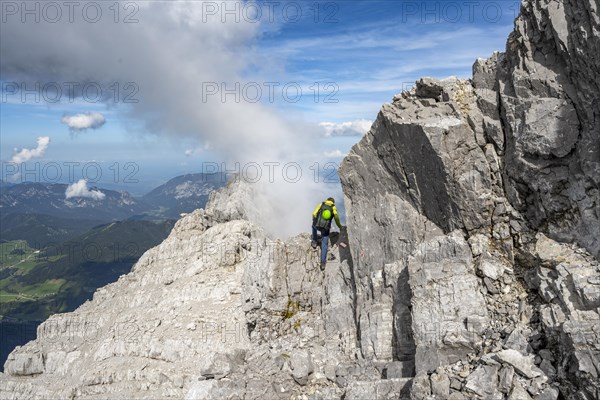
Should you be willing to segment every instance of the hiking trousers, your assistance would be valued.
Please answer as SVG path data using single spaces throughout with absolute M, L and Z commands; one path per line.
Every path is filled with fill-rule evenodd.
M 320 232 L 321 244 L 321 262 L 322 264 L 326 263 L 327 259 L 328 246 L 330 231 L 323 228 L 317 228 L 312 224 L 312 240 L 317 241 L 319 237 Z

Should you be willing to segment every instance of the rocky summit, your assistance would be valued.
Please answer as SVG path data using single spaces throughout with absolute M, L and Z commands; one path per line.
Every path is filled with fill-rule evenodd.
M 130 273 L 96 292 L 93 299 L 71 313 L 53 315 L 39 327 L 37 339 L 13 351 L 0 378 L 2 399 L 84 398 L 89 399 L 175 398 L 198 399 L 540 399 L 600 399 L 600 226 L 599 222 L 600 140 L 600 19 L 597 2 L 590 0 L 525 0 L 505 51 L 474 63 L 472 80 L 422 78 L 413 90 L 401 93 L 383 107 L 371 129 L 345 159 L 339 172 L 345 195 L 348 228 L 332 238 L 331 258 L 323 272 L 307 233 L 285 241 L 270 239 L 259 224 L 260 212 L 252 202 L 256 186 L 236 180 L 211 195 L 207 207 L 181 218 L 166 241 L 145 253 Z

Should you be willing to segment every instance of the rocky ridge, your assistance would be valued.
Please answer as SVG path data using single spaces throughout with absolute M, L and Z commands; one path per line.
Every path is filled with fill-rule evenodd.
M 251 216 L 243 207 L 251 203 L 252 187 L 237 181 L 211 196 L 208 206 L 181 219 L 164 242 L 144 254 L 130 273 L 96 292 L 93 299 L 72 313 L 54 315 L 39 327 L 37 340 L 17 349 L 9 357 L 1 384 L 2 398 L 231 398 L 235 397 L 258 398 L 289 397 L 302 392 L 341 394 L 342 390 L 334 383 L 336 366 L 344 360 L 352 361 L 354 331 L 343 332 L 345 343 L 338 339 L 339 330 L 331 325 L 336 321 L 354 320 L 346 283 L 350 275 L 348 262 L 335 244 L 326 272 L 320 271 L 317 252 L 311 249 L 308 237 L 300 237 L 286 243 L 268 239 L 261 228 L 250 222 Z
M 600 267 L 598 261 L 599 97 L 600 21 L 596 4 L 589 0 L 525 0 L 504 54 L 475 62 L 473 80 L 423 78 L 412 91 L 402 93 L 383 107 L 369 133 L 355 146 L 340 168 L 349 228 L 333 240 L 332 259 L 323 273 L 306 234 L 284 241 L 271 240 L 257 224 L 259 212 L 252 203 L 254 187 L 237 180 L 212 195 L 206 208 L 180 219 L 167 240 L 142 256 L 131 273 L 95 293 L 94 299 L 72 313 L 53 316 L 38 329 L 38 339 L 12 352 L 0 380 L 0 392 L 7 398 L 368 399 L 600 399 Z
M 353 149 L 340 168 L 349 219 L 348 230 L 354 263 L 361 355 L 373 360 L 396 359 L 415 366 L 412 398 L 470 398 L 549 399 L 564 398 L 599 399 L 600 339 L 598 246 L 599 220 L 599 98 L 600 63 L 597 57 L 600 44 L 598 6 L 591 1 L 530 1 L 524 1 L 506 52 L 474 63 L 472 80 L 422 78 L 413 90 L 397 95 L 391 104 L 384 105 L 370 132 Z M 373 331 L 394 338 L 387 347 L 372 350 Z

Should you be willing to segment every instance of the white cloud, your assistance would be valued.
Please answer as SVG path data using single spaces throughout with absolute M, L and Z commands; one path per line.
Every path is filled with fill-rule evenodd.
M 335 150 L 330 152 L 327 152 L 323 153 L 324 156 L 328 158 L 341 158 L 345 156 L 345 154 L 341 151 L 338 149 Z
M 290 162 L 304 162 L 300 155 L 314 152 L 312 139 L 322 136 L 321 128 L 313 122 L 307 131 L 292 113 L 281 113 L 266 101 L 269 93 L 260 82 L 278 81 L 282 86 L 294 77 L 262 76 L 264 69 L 273 68 L 277 70 L 281 64 L 263 55 L 256 44 L 263 31 L 264 25 L 228 17 L 224 23 L 219 17 L 203 21 L 202 8 L 207 2 L 195 1 L 140 3 L 139 24 L 114 23 L 112 18 L 103 18 L 94 25 L 81 20 L 69 24 L 68 19 L 54 24 L 24 24 L 15 17 L 2 26 L 2 45 L 0 51 L 0 68 L 5 79 L 23 83 L 32 88 L 36 82 L 78 82 L 76 97 L 81 98 L 84 87 L 101 87 L 103 96 L 97 104 L 117 105 L 129 127 L 142 133 L 171 136 L 174 142 L 191 139 L 182 150 L 195 149 L 194 155 L 209 151 L 211 157 L 227 163 L 227 168 L 232 168 L 237 164 L 279 162 L 283 165 Z M 283 235 L 307 230 L 306 219 L 322 195 L 314 188 L 315 195 L 309 196 L 311 171 L 307 171 L 306 179 L 290 185 L 282 178 L 263 187 L 265 199 L 263 206 L 267 222 L 276 203 L 285 204 L 287 217 L 285 225 L 275 220 L 273 230 Z M 260 102 L 235 101 L 231 95 L 223 101 L 224 91 L 249 82 L 258 82 L 263 91 Z M 69 193 L 85 192 L 86 186 L 78 182 Z M 52 60 L 52 68 L 48 68 L 46 60 Z M 95 96 L 92 89 L 87 97 Z M 106 17 L 113 11 L 106 9 Z
M 87 113 L 82 113 L 70 116 L 66 115 L 61 118 L 61 123 L 66 124 L 71 130 L 76 132 L 83 131 L 89 129 L 97 129 L 101 127 L 106 123 L 106 119 L 102 113 L 96 112 L 89 112 Z
M 205 153 L 205 152 L 215 150 L 209 141 L 205 141 L 202 145 L 192 148 L 190 148 L 186 149 L 184 153 L 186 157 L 191 157 L 189 156 Z
M 34 158 L 38 158 L 43 156 L 50 142 L 49 136 L 37 137 L 37 147 L 33 149 L 26 149 L 24 148 L 17 152 L 16 148 L 11 161 L 14 163 L 20 163 L 28 161 Z
M 10 18 L 2 27 L 2 44 L 0 58 L 0 68 L 7 79 L 32 87 L 38 82 L 75 82 L 72 93 L 63 88 L 64 97 L 88 98 L 98 102 L 93 104 L 118 105 L 131 129 L 143 133 L 173 136 L 177 139 L 190 138 L 200 145 L 208 141 L 216 154 L 229 161 L 284 160 L 293 156 L 303 144 L 308 148 L 310 142 L 302 138 L 302 132 L 262 101 L 257 102 L 235 101 L 234 95 L 222 100 L 224 91 L 249 82 L 271 81 L 258 71 L 247 74 L 257 65 L 265 65 L 264 60 L 259 58 L 256 43 L 262 32 L 262 22 L 228 17 L 224 21 L 218 16 L 205 17 L 207 1 L 168 2 L 142 2 L 136 17 L 140 22 L 134 25 L 125 23 L 115 24 L 112 18 L 101 18 L 95 25 L 80 20 L 70 23 L 66 17 L 54 24 L 23 24 L 18 18 Z M 88 129 L 90 115 L 71 120 L 71 129 Z M 47 59 L 52 59 L 52 68 L 42 66 Z M 108 3 L 98 5 L 109 15 Z M 232 2 L 231 7 L 245 5 L 243 1 Z M 59 43 L 55 39 L 58 35 L 65 39 Z M 263 86 L 262 100 L 268 95 Z
M 98 190 L 92 190 L 90 191 L 87 187 L 87 181 L 84 179 L 80 179 L 79 181 L 68 186 L 65 193 L 65 198 L 68 199 L 74 197 L 81 197 L 88 198 L 96 200 L 102 200 L 105 198 L 105 194 Z
M 323 134 L 325 137 L 340 136 L 361 136 L 368 132 L 373 122 L 365 119 L 360 119 L 358 120 L 340 123 L 327 122 L 323 122 L 318 125 L 323 129 Z

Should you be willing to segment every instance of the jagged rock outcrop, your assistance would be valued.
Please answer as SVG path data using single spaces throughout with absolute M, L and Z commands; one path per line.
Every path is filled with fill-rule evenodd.
M 360 366 L 355 362 L 356 332 L 354 320 L 350 254 L 336 245 L 340 237 L 333 238 L 332 259 L 324 272 L 320 270 L 318 253 L 310 247 L 310 239 L 305 235 L 285 242 L 269 240 L 263 230 L 248 220 L 252 218 L 252 186 L 236 180 L 210 198 L 206 210 L 198 210 L 180 220 L 164 242 L 144 254 L 130 273 L 96 292 L 93 299 L 71 313 L 54 315 L 38 328 L 38 338 L 13 352 L 7 360 L 0 384 L 2 398 L 171 398 L 207 399 L 238 398 L 288 398 L 305 393 L 317 398 L 339 398 L 347 391 L 361 391 L 357 377 L 377 383 L 382 374 L 371 366 Z M 397 396 L 409 380 L 396 378 L 386 390 Z
M 383 107 L 371 129 L 345 159 L 340 172 L 346 200 L 348 230 L 333 238 L 332 258 L 324 272 L 318 268 L 318 252 L 311 250 L 307 234 L 284 241 L 272 240 L 258 224 L 261 214 L 256 205 L 257 187 L 237 180 L 212 195 L 205 210 L 198 210 L 180 220 L 167 240 L 142 256 L 131 273 L 95 293 L 94 299 L 72 313 L 55 315 L 38 328 L 38 338 L 10 354 L 0 381 L 2 398 L 356 399 L 600 399 L 600 326 L 599 205 L 600 44 L 598 4 L 590 0 L 525 0 L 505 52 L 474 63 L 472 80 L 422 78 L 414 90 L 400 94 Z
M 370 360 L 389 359 L 415 364 L 412 398 L 525 398 L 556 399 L 560 391 L 564 398 L 599 399 L 600 322 L 598 300 L 600 293 L 599 245 L 600 114 L 600 52 L 600 19 L 596 2 L 526 0 L 504 53 L 474 63 L 472 80 L 422 78 L 413 90 L 397 95 L 391 104 L 384 105 L 370 131 L 352 150 L 340 169 L 347 207 L 349 235 L 355 270 L 357 313 L 361 355 Z M 369 343 L 381 337 L 392 337 L 375 352 Z M 387 318 L 372 318 L 373 313 Z
M 600 16 L 597 1 L 568 0 L 564 1 L 529 1 L 524 3 L 514 31 L 508 39 L 506 55 L 500 56 L 488 73 L 496 74 L 499 109 L 505 138 L 503 171 L 506 179 L 506 193 L 513 206 L 523 213 L 532 228 L 546 232 L 559 240 L 576 242 L 596 256 L 600 255 L 599 215 L 600 155 L 600 82 Z M 475 80 L 475 89 L 480 88 Z

